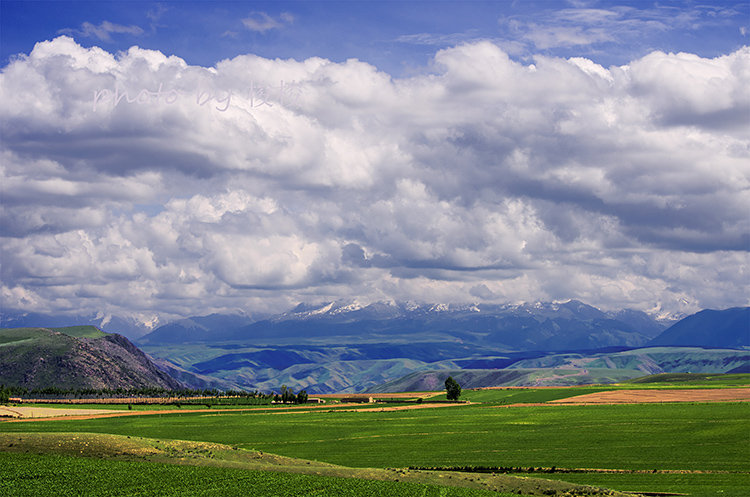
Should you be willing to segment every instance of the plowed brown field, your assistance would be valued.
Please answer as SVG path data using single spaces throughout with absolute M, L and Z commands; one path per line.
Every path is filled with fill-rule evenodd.
M 43 418 L 63 416 L 85 416 L 111 414 L 112 415 L 129 413 L 129 411 L 106 410 L 100 409 L 77 409 L 73 408 L 69 409 L 17 406 L 14 407 L 0 406 L 0 416 L 7 416 L 13 418 Z
M 746 402 L 750 401 L 750 388 L 730 388 L 726 389 L 668 389 L 616 390 L 599 392 L 550 401 L 549 404 L 575 404 L 579 405 L 594 404 L 654 403 L 673 402 L 731 402 L 735 401 Z

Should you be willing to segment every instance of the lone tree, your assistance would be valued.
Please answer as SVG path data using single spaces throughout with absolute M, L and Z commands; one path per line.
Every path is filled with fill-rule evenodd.
M 445 386 L 447 394 L 447 400 L 458 400 L 461 394 L 461 388 L 457 381 L 452 378 L 450 375 L 445 381 Z

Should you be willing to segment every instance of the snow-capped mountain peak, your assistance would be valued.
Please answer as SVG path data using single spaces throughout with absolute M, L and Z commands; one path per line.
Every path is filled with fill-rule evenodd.
M 355 300 L 355 301 L 349 304 L 341 306 L 330 311 L 330 314 L 340 314 L 344 313 L 351 312 L 363 309 L 365 307 L 361 303 Z
M 317 315 L 324 314 L 330 311 L 333 306 L 333 302 L 330 303 L 318 309 L 313 310 L 308 312 L 308 315 Z

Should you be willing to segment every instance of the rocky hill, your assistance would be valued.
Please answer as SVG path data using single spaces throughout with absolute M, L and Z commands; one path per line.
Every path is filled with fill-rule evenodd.
M 126 338 L 120 335 L 104 333 L 91 325 L 65 328 L 0 328 L 0 384 L 35 389 L 54 387 L 65 389 L 116 389 L 149 388 L 180 389 L 186 386 L 155 366 L 149 358 Z

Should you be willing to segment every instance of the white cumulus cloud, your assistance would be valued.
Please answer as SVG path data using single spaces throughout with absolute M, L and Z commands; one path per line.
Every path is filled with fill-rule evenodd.
M 269 60 L 248 53 L 209 67 L 192 66 L 176 56 L 135 47 L 113 55 L 97 47 L 85 48 L 65 36 L 37 44 L 31 53 L 11 61 L 0 74 L 3 203 L 0 213 L 4 307 L 56 312 L 87 310 L 134 315 L 186 315 L 225 309 L 282 308 L 296 301 L 340 298 L 491 302 L 576 298 L 601 306 L 684 311 L 685 300 L 693 309 L 747 304 L 750 231 L 749 48 L 714 58 L 655 52 L 622 66 L 605 68 L 585 58 L 537 57 L 522 64 L 488 40 L 438 50 L 430 73 L 397 79 L 360 60 Z M 606 12 L 591 11 L 586 15 L 611 19 Z

